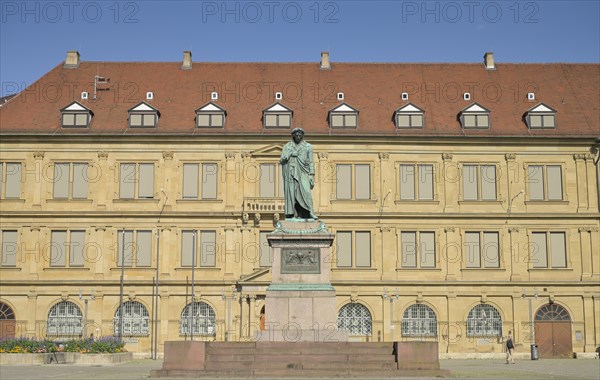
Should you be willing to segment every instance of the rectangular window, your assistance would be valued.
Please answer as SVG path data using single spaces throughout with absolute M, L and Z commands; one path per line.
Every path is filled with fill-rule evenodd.
M 432 164 L 400 164 L 400 200 L 434 200 L 434 175 L 433 171 L 434 169 Z
M 217 199 L 217 177 L 218 165 L 215 163 L 204 163 L 200 164 L 196 163 L 185 163 L 183 166 L 183 199 L 198 199 L 199 195 L 201 195 L 201 199 Z M 200 177 L 200 169 L 202 170 Z
M 54 163 L 54 199 L 86 199 L 88 196 L 88 163 Z
M 62 127 L 87 127 L 91 116 L 87 113 L 62 113 Z
M 129 117 L 129 121 L 130 127 L 155 127 L 158 118 L 156 113 L 151 113 L 146 114 L 136 113 L 131 113 Z
M 500 268 L 499 255 L 499 232 L 480 232 L 465 232 L 465 259 L 467 268 Z
M 409 114 L 397 113 L 397 128 L 423 128 L 423 114 Z
M 274 113 L 264 113 L 264 126 L 266 127 L 283 128 L 287 128 L 291 127 L 292 117 L 290 113 L 284 113 L 280 114 Z
M 1 162 L 0 165 L 0 194 L 3 198 L 7 199 L 14 198 L 20 198 L 21 195 L 22 168 L 21 163 Z
M 371 190 L 370 165 L 366 164 L 338 164 L 336 167 L 336 198 L 341 200 L 348 199 L 348 200 L 353 199 L 360 200 L 371 199 Z
M 348 231 L 342 231 L 336 233 L 337 257 L 337 267 L 353 267 L 360 268 L 371 267 L 371 239 L 370 232 L 366 231 L 358 231 L 354 232 Z
M 401 268 L 435 268 L 436 262 L 435 232 L 401 232 Z
M 259 265 L 262 267 L 271 267 L 273 260 L 273 254 L 272 249 L 269 245 L 267 238 L 267 234 L 270 232 L 265 231 L 261 231 L 259 239 Z
M 554 201 L 563 200 L 562 169 L 561 165 L 528 165 L 527 183 L 529 188 L 529 200 L 540 201 Z
M 463 167 L 463 199 L 469 201 L 471 200 L 476 201 L 492 201 L 497 199 L 496 182 L 496 165 L 465 164 Z
M 531 114 L 527 117 L 529 117 L 529 128 L 555 128 L 555 115 L 546 115 L 538 114 L 540 115 Z
M 18 236 L 18 232 L 16 231 L 3 230 L 0 236 L 1 240 L 1 258 L 0 267 L 15 267 L 17 261 L 18 245 L 17 240 Z
M 152 260 L 152 231 L 148 230 L 124 230 L 117 231 L 118 239 L 117 265 L 119 268 L 122 264 L 127 267 L 150 267 Z M 123 260 L 123 255 L 124 253 L 124 262 Z
M 219 128 L 224 126 L 224 113 L 197 113 L 197 127 L 204 128 Z
M 566 247 L 565 232 L 534 232 L 531 234 L 530 249 L 531 262 L 533 268 L 566 268 Z
M 193 266 L 198 267 L 216 267 L 216 231 L 183 230 L 182 235 L 181 266 L 184 267 L 189 267 Z
M 283 179 L 282 175 L 281 166 L 277 164 L 263 163 L 265 164 L 260 164 L 260 166 L 259 196 L 265 198 L 282 197 L 284 196 Z
M 154 198 L 154 163 L 120 163 L 120 199 L 135 199 Z
M 489 128 L 489 115 L 485 114 L 462 114 L 463 122 L 463 128 Z
M 330 119 L 330 126 L 333 128 L 356 128 L 358 119 L 357 114 L 351 113 L 353 114 L 331 114 Z
M 85 231 L 65 231 L 52 231 L 51 234 L 50 259 L 50 267 L 84 267 L 85 237 Z

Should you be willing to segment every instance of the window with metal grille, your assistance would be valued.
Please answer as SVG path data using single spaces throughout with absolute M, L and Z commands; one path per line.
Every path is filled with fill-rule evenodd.
M 402 336 L 437 336 L 437 319 L 433 310 L 426 305 L 420 304 L 414 304 L 405 310 L 402 320 Z
M 571 319 L 569 314 L 567 310 L 563 307 L 559 305 L 555 304 L 546 304 L 540 308 L 537 312 L 535 316 L 535 321 L 570 321 Z
M 185 335 L 190 334 L 190 311 L 192 314 L 191 323 L 192 323 L 194 335 L 215 335 L 216 329 L 215 319 L 216 321 L 215 313 L 211 306 L 204 302 L 194 302 L 193 304 L 189 304 L 182 310 L 180 321 L 180 334 Z
M 82 334 L 82 313 L 79 307 L 75 303 L 68 301 L 61 301 L 52 307 L 48 315 L 47 322 L 47 335 L 58 336 L 76 336 Z
M 0 320 L 14 320 L 15 316 L 13 310 L 7 304 L 0 302 Z
M 342 307 L 339 312 L 337 325 L 339 329 L 347 330 L 349 335 L 358 336 L 356 335 L 361 335 L 365 336 L 372 335 L 372 319 L 371 314 L 365 306 L 357 303 L 351 303 Z
M 496 308 L 490 305 L 484 304 L 479 304 L 470 311 L 467 318 L 467 336 L 476 337 L 502 336 L 502 323 L 500 315 Z
M 123 309 L 123 329 L 122 336 L 149 336 L 149 314 L 145 306 L 141 303 L 137 301 L 129 301 L 124 303 L 122 307 Z M 113 335 L 118 336 L 120 333 L 120 329 L 121 307 L 117 309 L 113 322 Z

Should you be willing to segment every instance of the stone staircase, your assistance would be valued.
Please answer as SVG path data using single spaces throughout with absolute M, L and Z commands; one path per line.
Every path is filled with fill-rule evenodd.
M 246 342 L 242 343 L 226 342 L 184 342 L 193 344 L 204 343 L 204 349 L 195 349 L 196 353 L 184 359 L 181 354 L 170 357 L 166 353 L 163 368 L 152 372 L 152 377 L 270 377 L 274 378 L 293 377 L 317 377 L 392 378 L 410 376 L 447 376 L 446 372 L 439 369 L 439 365 L 424 365 L 428 368 L 399 368 L 392 343 L 342 342 L 329 343 L 317 342 Z M 201 350 L 204 354 L 204 363 L 200 365 L 202 355 Z M 195 365 L 188 361 L 197 359 Z

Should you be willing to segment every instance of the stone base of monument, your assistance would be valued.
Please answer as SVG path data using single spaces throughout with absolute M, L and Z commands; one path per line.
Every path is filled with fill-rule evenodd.
M 200 342 L 178 341 L 165 343 L 165 356 L 162 369 L 151 371 L 151 377 L 180 377 L 209 378 L 220 377 L 243 378 L 312 378 L 317 377 L 362 378 L 450 377 L 450 371 L 438 369 L 437 342 L 404 342 L 394 348 L 394 343 L 370 342 L 284 342 L 248 342 L 244 343 L 224 342 Z

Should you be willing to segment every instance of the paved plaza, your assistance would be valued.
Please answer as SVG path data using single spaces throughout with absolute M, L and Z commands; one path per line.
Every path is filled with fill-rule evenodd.
M 548 359 L 536 361 L 522 360 L 513 365 L 506 365 L 502 360 L 440 360 L 441 367 L 452 371 L 452 378 L 469 379 L 600 379 L 600 360 L 590 359 Z M 162 360 L 157 361 L 149 360 L 135 360 L 129 363 L 101 366 L 65 365 L 44 365 L 32 366 L 0 365 L 0 380 L 35 380 L 50 379 L 71 380 L 88 379 L 99 380 L 134 380 L 147 379 L 151 370 L 158 369 L 162 366 Z

